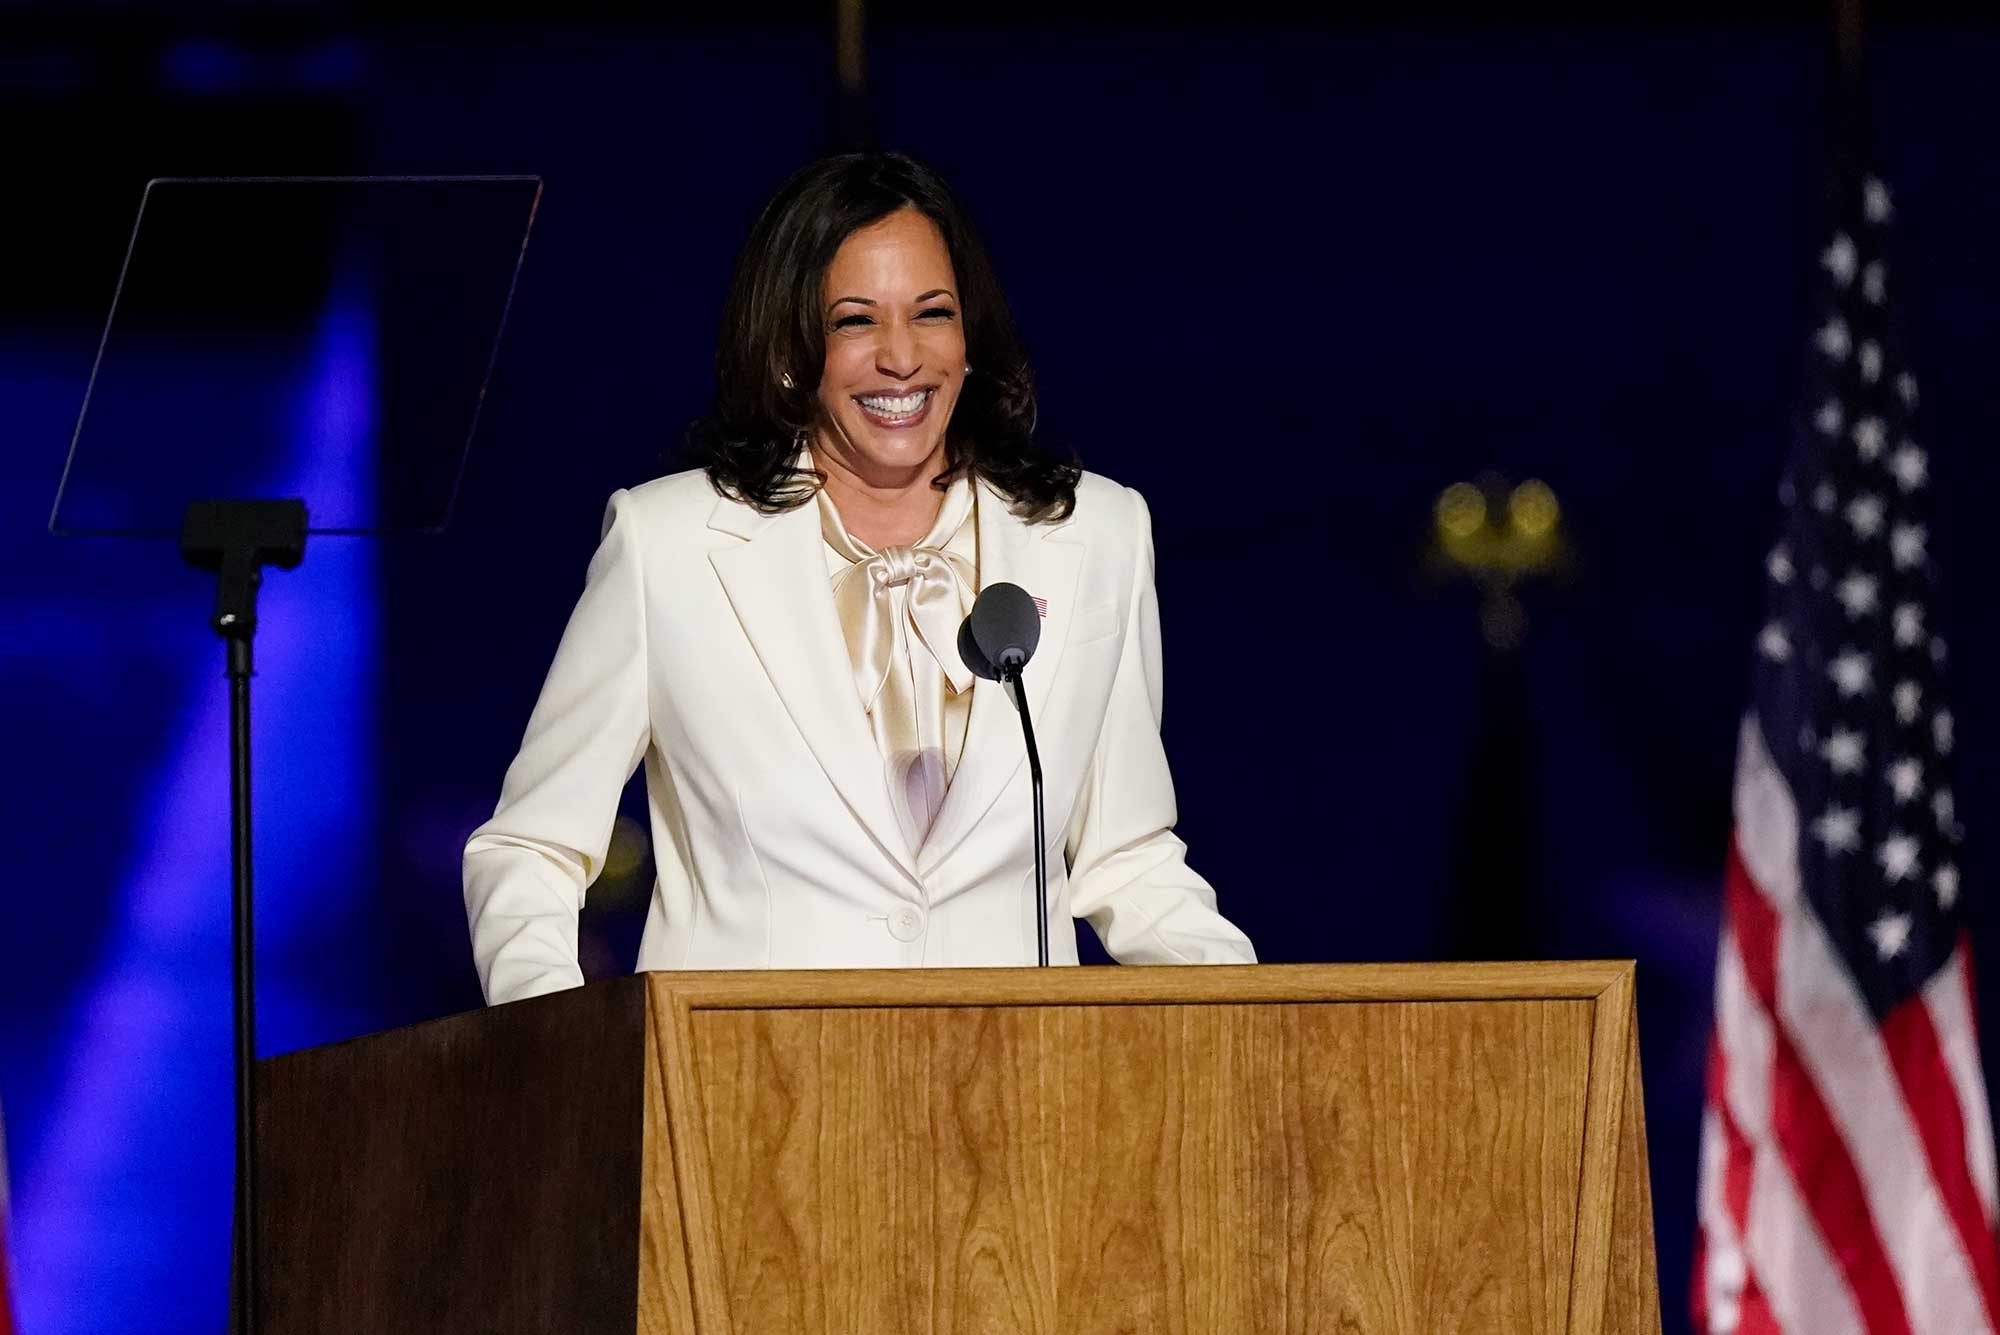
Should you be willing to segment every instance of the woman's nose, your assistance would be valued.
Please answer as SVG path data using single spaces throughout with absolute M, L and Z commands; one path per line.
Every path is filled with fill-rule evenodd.
M 877 352 L 877 369 L 885 375 L 899 379 L 912 378 L 921 368 L 921 358 L 912 329 L 905 322 L 895 322 L 885 328 Z

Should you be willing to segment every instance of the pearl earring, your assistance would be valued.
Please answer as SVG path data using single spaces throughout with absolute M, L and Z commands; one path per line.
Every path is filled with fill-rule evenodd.
M 789 372 L 783 372 L 779 378 L 779 382 L 784 389 L 791 390 L 795 388 L 795 383 Z

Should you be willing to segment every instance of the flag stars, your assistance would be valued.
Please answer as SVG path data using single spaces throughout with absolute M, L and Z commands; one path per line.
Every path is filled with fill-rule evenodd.
M 1860 848 L 1859 811 L 1831 803 L 1824 812 L 1812 823 L 1811 831 L 1823 844 L 1828 856 L 1851 852 Z
M 1922 791 L 1923 772 L 1922 763 L 1912 757 L 1904 757 L 1890 765 L 1884 775 L 1898 804 L 1906 804 L 1916 799 Z
M 1868 416 L 1857 421 L 1852 430 L 1851 436 L 1861 457 L 1867 461 L 1873 461 L 1881 455 L 1886 445 L 1886 429 L 1880 417 Z
M 1872 262 L 1864 268 L 1862 275 L 1862 294 L 1869 303 L 1879 305 L 1884 302 L 1886 295 L 1886 277 L 1884 266 L 1879 262 Z
M 1845 608 L 1849 619 L 1858 619 L 1875 611 L 1878 606 L 1878 579 L 1859 571 L 1854 571 L 1845 576 L 1835 588 L 1835 595 Z
M 1893 527 L 1889 539 L 1892 561 L 1897 569 L 1907 569 L 1921 566 L 1926 559 L 1927 531 L 1924 526 L 1916 524 L 1898 524 Z
M 1842 698 L 1850 699 L 1868 693 L 1872 687 L 1872 674 L 1869 656 L 1851 648 L 1846 648 L 1828 664 L 1827 673 L 1835 684 Z
M 1858 369 L 1863 383 L 1872 385 L 1879 381 L 1884 365 L 1884 357 L 1880 344 L 1872 340 L 1864 340 L 1859 347 L 1857 357 Z
M 1917 875 L 1920 844 L 1916 838 L 1894 831 L 1877 849 L 1876 860 L 1883 869 L 1885 880 L 1892 885 Z
M 1913 444 L 1906 442 L 1889 460 L 1889 470 L 1905 494 L 1925 485 L 1928 479 L 1927 458 L 1925 452 Z
M 1892 617 L 1895 643 L 1901 647 L 1916 647 L 1924 641 L 1923 609 L 1921 605 L 1913 603 L 1905 603 L 1897 605 Z
M 1837 727 L 1821 746 L 1820 754 L 1836 774 L 1856 774 L 1863 769 L 1865 761 L 1865 740 L 1859 732 Z
M 1913 920 L 1908 913 L 1886 913 L 1869 925 L 1868 931 L 1880 960 L 1886 962 L 1902 954 L 1908 945 L 1913 924 Z
M 1866 539 L 1876 536 L 1882 529 L 1884 522 L 1884 505 L 1880 498 L 1871 494 L 1863 494 L 1855 498 L 1846 508 L 1845 516 L 1857 538 Z
M 1961 890 L 1953 842 L 1960 828 L 1946 780 L 1954 741 L 1952 714 L 1939 707 L 1926 674 L 1944 660 L 1943 638 L 1930 634 L 1927 584 L 1932 567 L 1926 527 L 1908 512 L 1909 499 L 1931 487 L 1929 453 L 1911 438 L 1918 382 L 1900 366 L 1891 368 L 1879 310 L 1887 301 L 1888 263 L 1874 243 L 1894 215 L 1894 200 L 1882 179 L 1862 178 L 1849 229 L 1834 233 L 1817 258 L 1836 302 L 1820 311 L 1810 337 L 1823 381 L 1819 404 L 1805 400 L 1803 430 L 1827 445 L 1817 468 L 1785 477 L 1779 486 L 1791 537 L 1767 550 L 1769 594 L 1812 591 L 1799 612 L 1770 613 L 1755 642 L 1760 658 L 1784 666 L 1782 680 L 1759 676 L 1760 690 L 1805 688 L 1808 718 L 1790 720 L 1798 735 L 1797 765 L 1823 761 L 1821 807 L 1802 835 L 1825 850 L 1813 873 L 1872 882 L 1874 903 L 1848 922 L 1867 937 L 1845 942 L 1861 963 L 1872 953 L 1900 987 L 1906 971 L 1930 968 L 1946 941 L 1930 937 L 1931 896 L 1939 912 L 1954 912 Z M 1875 698 L 1878 658 L 1884 699 Z
M 1878 177 L 1870 175 L 1864 179 L 1862 187 L 1864 215 L 1869 222 L 1878 224 L 1888 221 L 1892 215 L 1892 198 L 1886 184 Z

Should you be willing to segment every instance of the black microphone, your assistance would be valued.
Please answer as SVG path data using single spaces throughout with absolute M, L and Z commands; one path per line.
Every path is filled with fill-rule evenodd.
M 1049 966 L 1047 881 L 1042 771 L 1022 674 L 1037 647 L 1041 630 L 1041 616 L 1031 596 L 1018 586 L 1001 581 L 980 591 L 957 636 L 958 651 L 967 668 L 982 678 L 1013 685 L 1015 702 L 1021 718 L 1032 785 L 1038 957 L 1039 966 Z

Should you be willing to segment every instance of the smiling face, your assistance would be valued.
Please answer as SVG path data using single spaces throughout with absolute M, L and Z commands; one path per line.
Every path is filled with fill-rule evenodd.
M 822 459 L 868 488 L 893 489 L 923 484 L 943 470 L 946 429 L 965 377 L 966 345 L 956 281 L 947 247 L 935 224 L 914 208 L 904 208 L 848 236 L 829 265 L 823 289 L 825 359 L 818 394 L 821 417 L 813 442 Z

